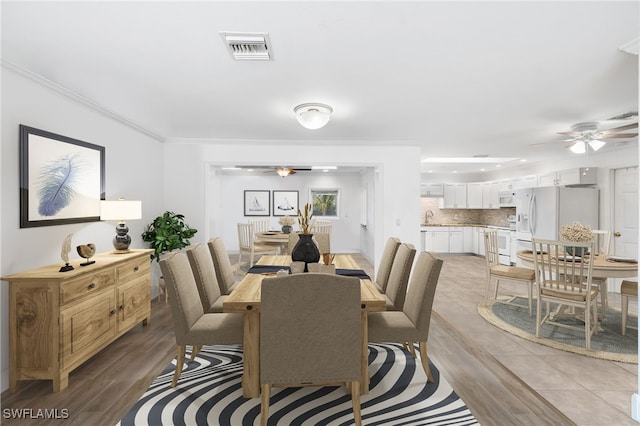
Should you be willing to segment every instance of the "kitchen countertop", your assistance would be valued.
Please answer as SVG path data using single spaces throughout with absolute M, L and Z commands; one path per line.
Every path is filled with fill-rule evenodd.
M 427 230 L 423 228 L 432 227 L 481 227 L 494 228 L 504 230 L 510 230 L 509 226 L 500 226 L 480 224 L 461 223 L 449 224 L 440 224 L 442 223 L 434 224 L 435 223 L 424 224 L 424 223 L 420 225 L 422 232 Z

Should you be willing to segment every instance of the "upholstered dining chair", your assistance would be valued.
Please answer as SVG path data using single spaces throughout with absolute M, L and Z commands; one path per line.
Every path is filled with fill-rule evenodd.
M 361 339 L 361 292 L 359 278 L 313 273 L 306 273 L 274 278 L 266 278 L 262 281 L 260 315 L 260 379 L 262 391 L 261 408 L 261 425 L 267 425 L 271 386 L 333 385 L 345 381 L 351 394 L 355 423 L 361 425 L 360 411 Z
M 624 337 L 627 328 L 634 328 L 627 325 L 628 319 L 628 312 L 629 298 L 634 298 L 637 302 L 638 298 L 638 285 L 637 281 L 623 280 L 621 284 L 621 291 L 620 289 L 621 297 L 621 333 Z
M 385 293 L 387 286 L 391 269 L 397 250 L 401 243 L 400 239 L 396 237 L 390 237 L 387 241 L 384 247 L 379 265 L 377 269 L 374 283 L 381 293 Z
M 368 317 L 368 342 L 396 342 L 401 343 L 410 342 L 410 350 L 413 355 L 413 342 L 419 342 L 419 346 L 421 362 L 429 381 L 433 383 L 433 377 L 428 362 L 427 346 L 433 301 L 443 261 L 432 252 L 421 252 L 417 257 L 411 278 L 411 282 L 408 288 L 407 299 L 402 311 L 369 312 Z
M 386 300 L 386 310 L 397 311 L 402 311 L 405 302 L 408 284 L 411 270 L 416 253 L 416 250 L 412 244 L 402 243 L 398 248 L 391 267 L 386 292 L 383 294 Z
M 235 277 L 232 265 L 223 240 L 221 237 L 215 237 L 208 240 L 208 245 L 214 265 L 217 280 L 222 294 L 228 296 L 238 283 L 235 281 Z
M 506 280 L 527 285 L 529 315 L 532 316 L 533 286 L 535 282 L 535 274 L 533 270 L 526 268 L 499 264 L 499 253 L 497 229 L 486 229 L 484 234 L 486 273 L 486 290 L 485 299 L 488 300 L 492 282 L 495 282 L 495 288 L 494 299 L 498 302 L 498 296 L 500 281 Z M 499 302 L 509 304 L 515 299 L 515 295 L 506 301 Z
M 197 286 L 204 312 L 212 313 L 223 312 L 223 302 L 228 296 L 222 294 L 218 283 L 212 258 L 208 247 L 201 244 L 195 244 L 187 248 L 186 252 Z
M 580 330 L 585 332 L 585 348 L 590 351 L 592 333 L 597 333 L 598 318 L 597 311 L 597 305 L 598 287 L 592 284 L 593 263 L 579 254 L 594 251 L 594 242 L 574 242 L 538 239 L 534 238 L 532 243 L 534 248 L 534 268 L 536 279 L 538 297 L 536 313 L 536 337 L 540 337 L 540 329 L 545 324 L 550 324 L 562 327 Z M 551 311 L 551 302 L 562 306 L 575 307 L 584 309 L 584 327 L 572 325 L 557 321 L 561 313 Z M 577 255 L 567 254 L 567 246 L 573 247 L 572 252 Z M 542 305 L 546 304 L 546 315 L 542 316 Z
M 240 266 L 242 262 L 242 258 L 245 253 L 249 255 L 249 267 L 254 266 L 254 259 L 256 255 L 270 254 L 277 255 L 279 251 L 278 246 L 268 245 L 256 242 L 255 235 L 255 231 L 253 225 L 249 223 L 238 223 L 237 226 L 239 246 L 239 254 L 237 267 L 237 271 L 240 271 Z
M 177 358 L 175 371 L 171 386 L 175 387 L 182 371 L 185 355 L 186 345 L 193 345 L 193 350 L 191 357 L 192 362 L 202 345 L 214 345 L 241 344 L 243 340 L 243 320 L 241 314 L 231 313 L 204 313 L 196 282 L 186 254 L 182 252 L 176 252 L 168 255 L 159 262 L 170 295 L 169 300 L 172 313 L 177 349 Z

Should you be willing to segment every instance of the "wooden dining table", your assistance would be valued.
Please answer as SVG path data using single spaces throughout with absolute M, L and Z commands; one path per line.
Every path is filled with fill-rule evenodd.
M 290 233 L 285 233 L 281 231 L 269 231 L 267 232 L 260 232 L 256 233 L 256 238 L 261 241 L 268 243 L 278 244 L 280 247 L 280 254 L 288 254 L 289 237 Z
M 609 259 L 609 255 L 603 254 L 593 255 L 588 258 L 593 261 L 593 270 L 592 275 L 594 276 L 608 278 L 625 278 L 636 277 L 638 274 L 638 263 L 628 262 L 613 261 Z M 534 268 L 534 263 L 533 254 L 531 250 L 517 251 L 517 256 L 522 262 L 524 266 Z
M 276 276 L 272 273 L 257 274 L 248 272 L 223 303 L 223 312 L 243 313 L 243 376 L 242 380 L 243 394 L 244 398 L 255 398 L 260 396 L 260 315 L 261 283 L 265 276 Z M 361 279 L 361 313 L 362 323 L 361 344 L 362 348 L 361 359 L 361 394 L 367 394 L 369 390 L 368 353 L 368 328 L 367 313 L 375 311 L 384 311 L 386 307 L 385 299 L 370 279 Z M 290 256 L 284 255 L 263 255 L 256 264 L 260 265 L 289 266 L 292 260 Z M 350 255 L 337 254 L 333 262 L 338 269 L 350 269 L 357 270 L 361 269 Z

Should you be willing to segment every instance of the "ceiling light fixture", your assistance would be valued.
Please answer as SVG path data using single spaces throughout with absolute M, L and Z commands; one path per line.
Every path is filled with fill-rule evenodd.
M 279 176 L 283 177 L 283 178 L 288 176 L 292 171 L 292 169 L 290 168 L 277 168 L 276 171 Z
M 298 105 L 294 109 L 297 121 L 304 127 L 313 130 L 322 128 L 329 122 L 333 110 L 329 105 L 318 103 L 307 103 Z
M 576 141 L 570 148 L 571 152 L 578 154 L 582 154 L 586 153 L 587 149 L 587 144 L 593 151 L 597 151 L 605 145 L 605 142 L 595 139 L 583 138 Z

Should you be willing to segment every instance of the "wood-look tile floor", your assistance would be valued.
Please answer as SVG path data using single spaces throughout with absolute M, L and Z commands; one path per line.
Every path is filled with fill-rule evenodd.
M 637 366 L 594 359 L 568 353 L 541 346 L 510 335 L 487 323 L 477 313 L 477 306 L 484 296 L 484 258 L 471 256 L 446 256 L 435 299 L 428 346 L 429 355 L 442 374 L 466 403 L 482 425 L 637 425 L 629 416 L 631 395 L 636 391 Z M 152 303 L 152 319 L 148 328 L 139 325 L 71 373 L 68 388 L 58 393 L 51 393 L 51 381 L 31 381 L 21 382 L 16 393 L 2 392 L 1 409 L 69 409 L 69 417 L 63 424 L 94 425 L 113 425 L 118 422 L 175 355 L 175 342 L 169 305 L 155 299 Z M 48 425 L 52 420 L 19 420 L 2 417 L 1 422 L 8 425 Z M 373 277 L 373 266 L 361 255 L 354 255 L 355 260 Z M 619 302 L 612 293 L 610 303 Z

